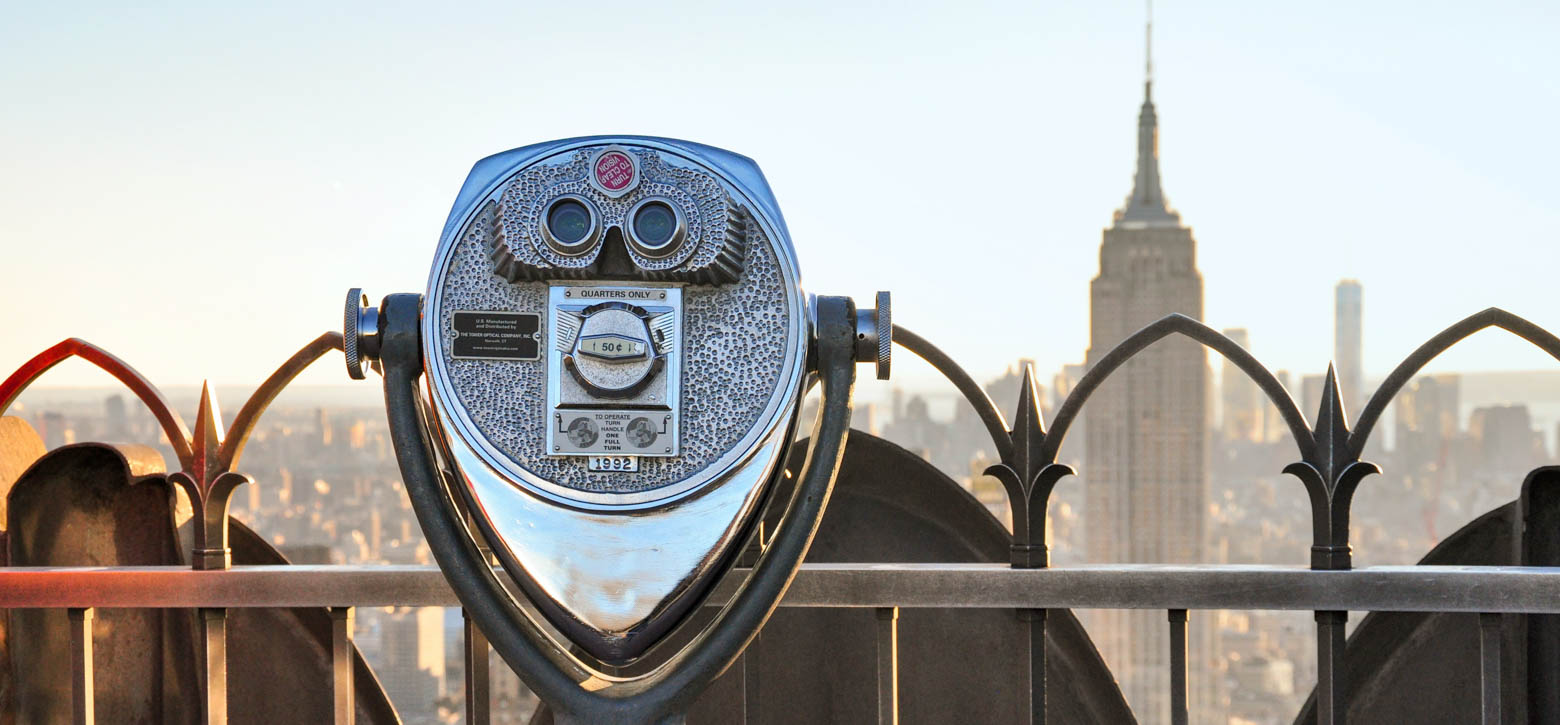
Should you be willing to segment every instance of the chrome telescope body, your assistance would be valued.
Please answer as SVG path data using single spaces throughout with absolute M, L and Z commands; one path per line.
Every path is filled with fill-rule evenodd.
M 644 140 L 627 144 L 586 140 L 534 146 L 483 161 L 463 190 L 435 257 L 424 310 L 422 337 L 434 416 L 487 543 L 551 622 L 590 654 L 609 663 L 632 660 L 684 613 L 708 578 L 728 557 L 785 451 L 802 387 L 808 326 L 795 255 L 766 184 L 745 158 Z M 660 258 L 645 256 L 634 241 L 649 204 L 667 205 L 678 220 Z M 506 167 L 495 179 L 481 173 L 491 166 Z
M 533 687 L 565 715 L 634 721 L 668 715 L 729 664 L 771 611 L 817 528 L 848 425 L 854 362 L 874 362 L 886 378 L 892 326 L 885 292 L 874 309 L 857 310 L 846 298 L 811 298 L 802 291 L 796 255 L 773 195 L 754 161 L 720 149 L 671 139 L 625 136 L 570 139 L 516 149 L 478 161 L 460 191 L 435 253 L 426 296 L 393 295 L 372 309 L 358 290 L 350 291 L 344 320 L 349 373 L 360 378 L 365 362 L 382 369 L 393 432 L 407 488 L 436 558 L 489 639 Z M 821 381 L 824 396 L 810 457 L 779 528 L 766 538 L 758 524 L 785 463 L 806 388 Z M 764 550 L 745 588 L 710 626 L 676 654 L 650 653 L 694 610 L 749 542 Z M 611 676 L 626 667 L 650 670 L 641 678 Z M 506 577 L 485 565 L 491 554 Z

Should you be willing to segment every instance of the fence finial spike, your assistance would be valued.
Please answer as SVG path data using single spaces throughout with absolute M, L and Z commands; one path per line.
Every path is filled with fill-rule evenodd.
M 1042 450 L 1045 438 L 1043 415 L 1040 409 L 1040 398 L 1031 363 L 1025 362 L 1022 367 L 1019 396 L 1011 433 L 1013 452 L 1011 464 L 1027 486 L 1034 475 L 1048 461 L 1042 460 Z
M 222 471 L 219 452 L 224 435 L 222 419 L 215 394 L 208 381 L 204 381 L 191 442 L 193 457 L 192 470 L 187 473 L 197 479 L 204 488 Z
M 1322 473 L 1329 487 L 1334 484 L 1337 475 L 1346 465 L 1354 460 L 1348 444 L 1349 434 L 1347 419 L 1334 365 L 1329 362 L 1313 433 L 1318 461 L 1313 462 Z

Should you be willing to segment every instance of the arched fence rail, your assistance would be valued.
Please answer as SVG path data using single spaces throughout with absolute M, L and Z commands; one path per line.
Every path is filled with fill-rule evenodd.
M 1112 375 L 1150 345 L 1173 335 L 1181 335 L 1221 354 L 1258 387 L 1278 411 L 1296 445 L 1299 460 L 1282 469 L 1302 482 L 1313 523 L 1312 570 L 1343 571 L 1352 569 L 1349 529 L 1351 500 L 1362 479 L 1381 470 L 1376 464 L 1361 460 L 1365 445 L 1387 405 L 1420 370 L 1438 355 L 1479 331 L 1495 326 L 1518 336 L 1560 360 L 1560 338 L 1528 320 L 1498 308 L 1487 308 L 1439 332 L 1401 362 L 1374 393 L 1352 427 L 1348 423 L 1335 370 L 1329 365 L 1315 422 L 1311 424 L 1275 375 L 1239 344 L 1210 327 L 1182 314 L 1169 314 L 1130 335 L 1095 362 L 1062 401 L 1046 431 L 1032 370 L 1025 367 L 1011 428 L 986 392 L 951 357 L 912 331 L 895 325 L 895 341 L 936 368 L 965 397 L 989 432 L 1000 461 L 984 471 L 1002 483 L 1012 514 L 1012 567 L 1045 568 L 1049 563 L 1045 543 L 1046 509 L 1055 483 L 1075 471 L 1056 460 L 1066 435 L 1094 392 Z M 1315 609 L 1318 626 L 1318 665 L 1317 716 L 1320 723 L 1342 723 L 1347 702 L 1341 685 L 1347 608 Z M 1186 723 L 1186 617 L 1184 609 L 1169 608 L 1172 683 L 1172 722 Z M 1043 609 L 1023 613 L 1030 629 L 1031 685 L 1031 707 L 1036 723 L 1045 719 L 1045 615 Z M 1499 687 L 1492 689 L 1486 677 L 1485 697 L 1499 698 Z M 1480 640 L 1486 648 L 1499 648 L 1499 641 L 1486 636 Z M 1486 650 L 1484 660 L 1499 656 Z
M 969 374 L 931 342 L 896 324 L 895 341 L 936 368 L 969 402 L 991 438 L 999 461 L 985 471 L 1004 486 L 1013 516 L 1010 564 L 804 565 L 781 606 L 874 608 L 890 623 L 898 607 L 1015 609 L 1028 624 L 1030 722 L 1045 722 L 1045 611 L 1064 608 L 1159 609 L 1167 612 L 1170 631 L 1170 722 L 1187 723 L 1186 611 L 1203 609 L 1304 610 L 1316 612 L 1318 656 L 1317 721 L 1329 725 L 1344 723 L 1343 643 L 1347 611 L 1473 612 L 1481 614 L 1480 655 L 1484 722 L 1499 722 L 1501 711 L 1501 615 L 1560 614 L 1560 569 L 1547 567 L 1352 567 L 1348 537 L 1350 502 L 1361 480 L 1380 469 L 1360 456 L 1387 403 L 1431 360 L 1465 338 L 1492 326 L 1514 333 L 1560 360 L 1560 338 L 1522 318 L 1493 307 L 1450 326 L 1411 353 L 1376 390 L 1352 426 L 1346 420 L 1336 377 L 1329 368 L 1315 421 L 1309 421 L 1274 375 L 1239 344 L 1188 316 L 1169 315 L 1132 334 L 1098 360 L 1063 400 L 1047 430 L 1031 369 L 1026 369 L 1011 423 Z M 1054 485 L 1074 470 L 1056 460 L 1066 435 L 1095 390 L 1145 348 L 1177 334 L 1218 352 L 1254 381 L 1277 409 L 1296 444 L 1298 460 L 1283 469 L 1302 483 L 1313 524 L 1311 566 L 1107 565 L 1050 568 L 1045 543 L 1046 508 Z M 0 608 L 63 608 L 71 611 L 76 722 L 92 721 L 92 610 L 101 607 L 201 609 L 205 661 L 201 673 L 207 723 L 226 720 L 225 610 L 234 607 L 330 607 L 350 622 L 350 608 L 360 606 L 459 606 L 437 568 L 422 566 L 229 566 L 226 510 L 233 489 L 253 479 L 235 470 L 249 435 L 267 406 L 303 369 L 343 343 L 340 333 L 325 333 L 288 358 L 248 399 L 226 434 L 210 387 L 203 391 L 193 431 L 151 383 L 123 361 L 86 341 L 71 338 L 36 355 L 0 383 L 0 414 L 49 367 L 79 356 L 119 379 L 149 408 L 173 448 L 181 469 L 169 477 L 186 491 L 195 509 L 193 567 L 0 568 Z M 351 696 L 350 627 L 335 627 L 337 722 L 352 720 Z M 486 667 L 467 670 L 467 722 L 488 721 Z M 878 656 L 880 721 L 895 722 L 897 711 L 893 656 Z M 896 651 L 897 627 L 878 626 L 879 653 Z M 467 623 L 467 648 L 486 648 L 485 640 Z

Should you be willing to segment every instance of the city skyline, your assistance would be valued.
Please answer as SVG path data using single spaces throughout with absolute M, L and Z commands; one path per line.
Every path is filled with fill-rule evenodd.
M 307 403 L 307 390 L 273 404 L 246 453 L 246 468 L 257 475 L 257 485 L 243 487 L 232 512 L 301 563 L 423 561 L 428 554 L 400 492 L 383 418 L 376 406 L 325 410 Z M 1535 438 L 1527 406 L 1490 404 L 1489 388 L 1521 389 L 1525 396 L 1538 390 L 1501 379 L 1478 382 L 1444 374 L 1418 376 L 1398 399 L 1397 448 L 1370 454 L 1402 488 L 1377 478 L 1362 488 L 1354 512 L 1360 543 L 1355 556 L 1360 566 L 1413 563 L 1441 538 L 1514 495 L 1516 482 L 1528 468 L 1551 458 Z M 1242 437 L 1216 443 L 1209 529 L 1216 541 L 1213 560 L 1230 564 L 1299 564 L 1308 548 L 1303 495 L 1281 468 L 1293 459 L 1293 446 L 1281 431 L 1261 442 Z M 1309 612 L 1226 613 L 1218 618 L 1226 653 L 1240 655 L 1221 666 L 1239 687 L 1230 691 L 1232 712 L 1255 722 L 1287 722 L 1315 676 L 1314 643 L 1308 640 Z M 41 404 L 24 412 L 50 447 L 84 439 L 156 442 L 158 425 L 127 391 L 90 399 L 77 392 L 65 403 L 47 391 L 32 391 Z M 980 450 L 984 433 L 974 420 L 908 428 L 926 408 L 912 396 L 881 435 L 929 458 L 1005 519 L 1001 486 L 978 476 L 990 460 Z M 438 668 L 382 648 L 389 623 L 419 620 L 377 610 L 359 616 L 360 646 L 382 676 L 390 669 L 401 674 L 383 679 L 404 715 L 425 711 Z M 1087 514 L 1081 482 L 1069 476 L 1058 489 L 1051 510 L 1053 564 L 1065 567 L 1083 562 L 1080 513 Z M 1022 376 L 1020 367 L 984 386 L 995 401 L 1012 400 Z M 459 660 L 454 657 L 444 677 L 448 694 L 438 706 L 458 709 Z M 460 652 L 459 633 L 446 617 L 444 652 Z M 854 423 L 876 434 L 872 406 L 862 406 Z M 1446 417 L 1450 408 L 1475 406 L 1467 427 Z M 1109 634 L 1091 625 L 1090 632 L 1102 646 Z M 166 462 L 175 460 L 166 445 L 159 445 Z M 1550 393 L 1560 389 L 1560 380 L 1549 380 Z M 954 442 L 952 451 L 930 448 Z
M 719 672 L 667 647 L 605 659 L 574 631 L 648 592 L 720 500 L 740 501 L 741 516 L 698 561 L 754 571 L 715 627 L 758 613 L 742 638 L 697 636 L 693 608 L 664 621 L 696 648 L 747 642 L 771 610 L 745 612 L 782 557 L 960 579 L 959 598 L 989 595 L 987 581 L 1049 598 L 1035 566 L 1114 585 L 1100 599 L 1024 601 L 1019 615 L 878 601 L 875 631 L 781 610 L 728 674 L 744 719 L 807 716 L 804 700 L 877 709 L 880 720 L 1001 698 L 1041 721 L 1091 689 L 1141 722 L 1278 725 L 1315 706 L 1319 723 L 1373 698 L 1475 697 L 1506 710 L 1554 705 L 1532 666 L 1549 635 L 1510 608 L 1515 585 L 1483 564 L 1543 564 L 1553 548 L 1534 523 L 1560 515 L 1546 465 L 1560 457 L 1560 364 L 1517 336 L 1492 330 L 1387 387 L 1397 394 L 1348 434 L 1381 379 L 1435 332 L 1491 305 L 1560 331 L 1547 271 L 1560 263 L 1560 208 L 1545 191 L 1560 150 L 1540 143 L 1560 103 L 1553 19 L 1512 3 L 1479 13 L 1418 5 L 1256 8 L 1233 2 L 1118 6 L 713 7 L 688 1 L 657 6 L 497 6 L 440 16 L 396 7 L 345 7 L 20 9 L 22 31 L 0 27 L 0 80 L 20 102 L 1 107 L 0 249 L 16 312 L 0 345 L 0 377 L 65 336 L 81 336 L 123 360 L 122 385 L 75 359 L 5 403 L 6 559 L 13 567 L 92 565 L 67 579 L 87 582 L 122 564 L 221 569 L 277 560 L 405 578 L 436 562 L 459 598 L 330 600 L 334 683 L 289 688 L 270 705 L 332 691 L 340 720 L 345 684 L 385 695 L 406 724 L 528 720 L 539 703 L 508 663 L 566 720 L 581 698 L 634 692 L 601 712 L 618 715 L 680 666 L 686 702 L 720 703 Z M 441 339 L 478 340 L 430 302 L 424 361 L 396 333 L 343 338 L 388 374 L 350 384 L 330 350 L 280 395 L 236 406 L 301 344 L 339 326 L 341 292 L 418 292 L 458 179 L 477 157 L 536 141 L 601 131 L 687 137 L 754 157 L 789 219 L 741 207 L 743 187 L 708 196 L 717 249 L 749 265 L 726 282 L 776 281 L 792 305 L 751 314 L 719 288 L 657 325 L 634 290 L 556 285 L 545 319 L 491 274 L 490 256 L 531 232 L 563 254 L 557 181 L 645 195 L 615 181 L 658 183 L 656 153 L 606 148 L 510 184 L 492 215 L 458 233 L 463 256 L 449 278 L 501 287 L 456 304 L 454 315 L 532 315 L 503 360 L 446 350 Z M 944 352 L 946 377 L 901 348 L 888 381 L 861 380 L 838 408 L 834 348 L 804 349 L 784 237 L 789 222 L 807 293 L 894 296 L 893 320 Z M 139 688 L 178 710 L 166 680 L 148 689 L 114 680 L 124 606 L 71 611 L 72 690 L 77 715 Z M 222 604 L 188 602 L 155 654 L 197 650 L 208 719 L 246 697 L 213 679 L 251 663 Z M 633 198 L 577 200 L 606 251 L 581 279 L 666 279 L 631 252 L 640 224 Z M 1445 593 L 1451 576 L 1485 583 L 1475 657 L 1466 613 L 1380 644 L 1397 598 Z M 664 452 L 576 442 L 553 446 L 569 414 L 622 423 L 635 405 L 663 419 Z M 1185 335 L 1123 348 L 1133 333 L 1173 312 L 1198 320 L 1257 358 L 1233 363 Z M 785 340 L 791 398 L 751 406 L 742 371 L 766 341 Z M 753 408 L 774 419 L 754 439 L 779 462 L 726 454 L 700 433 Z M 1444 563 L 1361 620 L 1338 591 L 1400 579 L 1412 563 Z M 689 607 L 711 604 L 717 573 L 675 580 Z M 30 614 L 5 624 L 12 653 L 54 652 L 27 638 Z M 712 227 L 688 205 L 661 201 L 685 237 Z M 1011 683 L 947 658 L 955 643 L 1017 678 Z M 150 525 L 117 514 L 124 492 L 147 496 Z M 652 629 L 633 619 L 589 632 L 607 642 Z M 6 684 L 64 676 L 14 662 Z M 557 677 L 533 651 L 588 664 Z M 146 555 L 125 543 L 150 531 L 171 544 Z M 968 625 L 995 613 L 1001 650 Z M 629 387 L 611 386 L 630 363 L 650 371 Z M 127 470 L 87 479 L 91 456 Z M 119 461 L 94 443 L 144 445 Z M 467 377 L 450 400 L 440 364 Z M 396 298 L 391 333 L 417 315 Z M 748 323 L 778 317 L 795 324 L 775 332 Z M 682 387 L 644 388 L 662 370 Z M 433 406 L 418 417 L 420 373 Z M 355 646 L 370 672 L 344 667 Z M 600 380 L 580 365 L 621 366 Z M 944 615 L 959 640 L 936 639 Z
M 633 37 L 562 8 L 492 9 L 492 26 L 425 20 L 392 10 L 316 15 L 300 26 L 288 8 L 229 16 L 178 8 L 155 12 L 103 7 L 92 21 L 33 6 L 3 33 L 4 77 L 18 99 L 0 112 L 11 133 L 0 144 L 11 170 L 0 198 L 0 231 L 17 299 L 42 300 L 0 344 L 0 367 L 12 367 L 65 336 L 79 335 L 114 350 L 165 384 L 255 381 L 304 341 L 335 326 L 341 291 L 357 283 L 373 294 L 421 290 L 434 239 L 465 167 L 492 151 L 558 136 L 624 129 L 701 139 L 753 156 L 769 175 L 796 237 L 809 291 L 863 296 L 878 288 L 894 290 L 899 321 L 963 356 L 974 374 L 987 378 L 1022 356 L 1048 371 L 1079 360 L 1086 343 L 1085 287 L 1094 262 L 1087 240 L 1109 221 L 1098 207 L 1128 180 L 1133 80 L 1141 74 L 1141 7 L 1134 3 L 1083 8 L 979 6 L 957 12 L 912 5 L 897 15 L 802 6 L 785 13 L 679 8 L 687 22 L 659 27 L 670 70 L 648 86 L 623 79 Z M 1363 371 L 1376 378 L 1427 336 L 1492 303 L 1554 328 L 1543 277 L 1560 248 L 1544 241 L 1560 215 L 1541 190 L 1558 151 L 1534 142 L 1553 113 L 1556 53 L 1533 9 L 1497 4 L 1470 18 L 1453 8 L 1413 8 L 1415 33 L 1391 32 L 1408 6 L 1354 8 L 1344 24 L 1328 13 L 1212 4 L 1159 7 L 1159 80 L 1177 143 L 1165 160 L 1180 182 L 1177 203 L 1198 209 L 1209 325 L 1250 329 L 1253 353 L 1272 369 L 1320 372 L 1331 335 L 1330 292 L 1339 278 L 1357 278 L 1372 289 Z M 1491 333 L 1453 350 L 1431 370 L 1542 369 L 1553 363 L 1521 342 Z M 979 287 L 992 306 L 1048 305 L 1044 324 L 1017 335 L 944 304 L 945 290 Z M 1000 232 L 975 234 L 992 264 L 952 277 L 940 256 L 969 232 L 968 209 L 1015 209 Z M 713 117 L 675 99 L 711 89 L 770 101 L 746 124 Z M 228 328 L 242 318 L 245 354 L 184 344 L 180 330 Z M 505 66 L 503 49 L 519 46 L 538 59 L 533 73 L 506 76 L 501 94 L 471 67 Z M 102 380 L 80 367 L 61 368 L 42 384 L 75 386 Z M 708 68 L 695 37 L 743 50 Z M 932 378 L 924 366 L 897 365 L 900 382 L 913 390 Z M 388 32 L 420 51 L 400 57 L 375 40 Z M 231 23 L 254 31 L 248 44 L 217 43 Z M 903 57 L 903 47 L 946 47 L 938 57 Z M 583 28 L 592 28 L 599 53 L 580 57 Z M 306 385 L 342 380 L 324 367 L 306 374 Z M 532 98 L 556 101 L 550 114 L 527 113 Z M 971 137 L 999 140 L 987 153 L 968 149 Z M 946 138 L 946 151 L 898 153 Z M 1453 266 L 1433 260 L 1477 244 Z M 939 204 L 917 203 L 922 188 L 937 188 Z M 805 58 L 783 38 L 808 37 Z M 89 249 L 92 262 L 81 265 L 67 249 Z M 169 65 L 173 55 L 205 62 Z

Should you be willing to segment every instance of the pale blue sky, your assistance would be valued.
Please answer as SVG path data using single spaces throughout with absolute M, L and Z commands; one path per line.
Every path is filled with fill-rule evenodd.
M 866 296 L 879 287 L 895 291 L 895 319 L 936 341 L 983 378 L 1020 356 L 1035 357 L 1043 376 L 1082 357 L 1100 232 L 1129 189 L 1143 65 L 1142 3 L 988 4 L 942 4 L 509 4 L 479 6 L 284 3 L 262 7 L 174 2 L 152 9 L 35 3 L 7 8 L 0 33 L 0 253 L 8 312 L 0 334 L 0 374 L 62 337 L 79 334 L 118 353 L 159 383 L 255 383 L 302 343 L 337 324 L 343 290 L 422 291 L 436 238 L 467 169 L 481 156 L 531 142 L 581 134 L 623 132 L 686 137 L 750 155 L 765 169 L 795 236 L 808 291 Z M 1495 303 L 1559 331 L 1560 170 L 1560 19 L 1552 4 L 1160 2 L 1156 10 L 1156 85 L 1165 189 L 1198 238 L 1209 325 L 1250 327 L 1254 351 L 1269 367 L 1316 372 L 1331 354 L 1331 287 L 1341 277 L 1364 282 L 1367 374 L 1380 375 L 1422 340 L 1466 314 Z M 1547 358 L 1489 333 L 1450 356 L 1443 369 L 1543 368 Z M 50 385 L 95 384 L 100 379 L 75 366 L 47 377 Z M 334 359 L 308 382 L 345 381 Z M 903 367 L 903 384 L 923 385 L 926 372 Z

